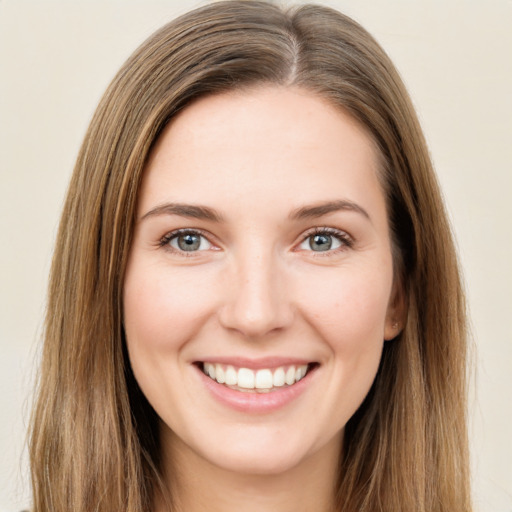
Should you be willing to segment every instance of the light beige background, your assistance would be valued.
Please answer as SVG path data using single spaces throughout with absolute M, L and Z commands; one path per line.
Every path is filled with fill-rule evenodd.
M 471 442 L 477 510 L 485 512 L 512 512 L 512 188 L 512 0 L 390 0 L 333 0 L 327 3 L 358 19 L 387 49 L 403 76 L 420 115 L 451 214 L 465 273 L 476 348 L 476 381 L 471 410 Z M 0 511 L 16 512 L 29 503 L 26 456 L 22 454 L 44 308 L 45 287 L 59 212 L 76 153 L 96 103 L 110 79 L 131 51 L 150 33 L 171 18 L 199 4 L 195 1 L 119 0 L 0 0 L 0 418 Z

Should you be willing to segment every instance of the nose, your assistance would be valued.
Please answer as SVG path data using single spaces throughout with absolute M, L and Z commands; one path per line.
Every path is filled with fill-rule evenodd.
M 292 323 L 294 315 L 293 307 L 290 299 L 284 270 L 272 255 L 260 255 L 243 257 L 234 267 L 233 272 L 229 272 L 229 281 L 224 286 L 227 291 L 224 302 L 219 311 L 220 322 L 224 328 L 237 332 L 247 338 L 254 339 L 260 339 L 271 333 L 284 330 Z

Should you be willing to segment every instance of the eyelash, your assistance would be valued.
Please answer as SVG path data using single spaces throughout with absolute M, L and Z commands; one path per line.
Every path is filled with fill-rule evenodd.
M 340 247 L 323 251 L 307 251 L 313 253 L 315 257 L 327 257 L 354 247 L 354 239 L 347 233 L 338 229 L 330 227 L 315 227 L 305 233 L 299 245 L 301 245 L 313 236 L 320 235 L 326 235 L 337 239 L 341 243 Z
M 325 251 L 307 251 L 312 253 L 317 257 L 327 257 L 354 247 L 354 241 L 352 237 L 345 232 L 335 228 L 327 227 L 315 227 L 305 233 L 298 245 L 301 245 L 313 236 L 320 235 L 326 235 L 335 238 L 341 243 L 340 247 L 333 249 L 329 249 Z M 187 251 L 175 249 L 169 245 L 171 241 L 181 235 L 195 235 L 206 239 L 208 243 L 213 245 L 206 233 L 198 229 L 190 229 L 186 228 L 172 231 L 163 236 L 159 241 L 158 246 L 184 257 L 193 257 L 199 252 L 204 251 Z
M 199 252 L 204 252 L 202 251 L 186 251 L 173 248 L 170 244 L 171 241 L 181 235 L 195 235 L 203 238 L 208 241 L 209 244 L 214 245 L 210 241 L 208 235 L 202 231 L 198 229 L 191 229 L 185 228 L 183 229 L 179 229 L 168 233 L 161 238 L 158 244 L 158 246 L 163 248 L 168 251 L 186 257 L 191 257 L 195 256 Z

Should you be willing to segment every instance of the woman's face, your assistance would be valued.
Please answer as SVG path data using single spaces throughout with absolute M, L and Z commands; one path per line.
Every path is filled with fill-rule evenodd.
M 376 375 L 384 341 L 395 336 L 391 247 L 385 201 L 378 177 L 377 153 L 368 135 L 352 118 L 311 93 L 299 89 L 271 87 L 201 98 L 174 118 L 156 144 L 146 168 L 140 192 L 137 221 L 124 286 L 124 318 L 129 357 L 139 385 L 160 418 L 164 448 L 175 444 L 182 451 L 224 469 L 260 474 L 285 471 L 322 452 L 338 453 L 345 424 L 363 401 Z

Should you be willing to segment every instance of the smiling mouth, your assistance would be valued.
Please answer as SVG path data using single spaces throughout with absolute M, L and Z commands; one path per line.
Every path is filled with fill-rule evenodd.
M 206 362 L 203 362 L 198 365 L 205 375 L 218 383 L 235 390 L 243 392 L 262 393 L 266 393 L 275 391 L 292 386 L 301 380 L 313 369 L 318 365 L 315 363 L 300 365 L 288 365 L 275 368 L 264 368 L 256 370 L 242 367 L 238 368 L 231 365 L 218 364 Z

